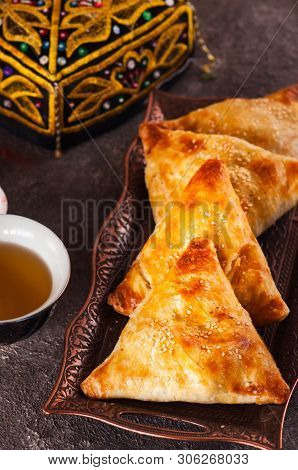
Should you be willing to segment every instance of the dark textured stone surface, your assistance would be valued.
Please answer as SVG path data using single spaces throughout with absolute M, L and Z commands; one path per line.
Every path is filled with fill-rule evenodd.
M 231 449 L 244 448 L 233 444 L 176 442 L 146 437 L 116 429 L 89 419 L 62 416 L 48 417 L 43 415 L 41 408 L 50 391 L 57 376 L 63 349 L 63 337 L 66 324 L 83 304 L 89 289 L 91 250 L 84 247 L 71 252 L 72 270 L 71 281 L 54 314 L 43 328 L 29 339 L 8 347 L 0 346 L 0 448 L 5 449 L 170 449 Z M 273 0 L 269 2 L 233 0 L 202 0 L 197 2 L 202 29 L 212 50 L 220 57 L 221 65 L 217 80 L 206 82 L 199 81 L 198 66 L 194 64 L 188 71 L 170 86 L 171 91 L 192 96 L 230 96 L 236 93 L 245 96 L 258 96 L 297 81 L 297 52 L 296 41 L 298 7 L 292 13 L 281 28 L 295 0 Z M 131 112 L 131 119 L 91 141 L 67 151 L 61 160 L 55 162 L 50 152 L 22 141 L 0 129 L 1 148 L 0 153 L 0 183 L 7 193 L 9 200 L 9 212 L 33 218 L 47 225 L 67 242 L 67 220 L 61 215 L 61 200 L 66 199 L 76 199 L 83 202 L 90 200 L 117 199 L 122 191 L 121 183 L 123 171 L 122 158 L 142 119 L 143 112 Z M 297 448 L 297 436 L 294 432 L 298 406 L 297 392 L 291 403 L 286 420 L 284 435 L 284 447 L 288 449 Z M 95 213 L 90 202 L 85 222 L 87 239 L 89 248 L 104 215 Z

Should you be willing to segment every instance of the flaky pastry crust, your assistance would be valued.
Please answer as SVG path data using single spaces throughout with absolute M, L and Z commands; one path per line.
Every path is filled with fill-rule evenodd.
M 158 124 L 149 122 L 142 125 L 140 129 L 140 135 L 142 139 L 146 161 L 145 177 L 155 221 L 158 223 L 168 211 L 170 202 L 179 200 L 183 191 L 190 180 L 206 159 L 219 158 L 227 165 L 233 186 L 240 200 L 242 208 L 246 214 L 254 234 L 258 236 L 284 214 L 298 203 L 298 160 L 269 152 L 259 147 L 254 146 L 243 140 L 234 137 L 214 135 L 198 134 L 190 132 L 164 129 Z
M 235 136 L 275 153 L 286 155 L 298 159 L 298 84 L 296 84 L 261 98 L 252 99 L 240 98 L 227 99 L 204 108 L 198 109 L 186 115 L 171 121 L 165 121 L 162 125 L 172 129 L 178 129 L 210 134 L 221 134 Z
M 275 363 L 253 326 L 249 315 L 239 304 L 229 283 L 220 266 L 213 243 L 206 239 L 193 239 L 187 248 L 176 261 L 162 281 L 154 286 L 145 301 L 139 305 L 125 327 L 112 354 L 84 380 L 81 386 L 84 393 L 91 398 L 124 398 L 165 402 L 176 401 L 207 403 L 283 403 L 289 395 L 289 388 L 283 380 Z
M 157 225 L 155 230 L 144 246 L 124 279 L 113 293 L 109 296 L 108 301 L 116 311 L 128 315 L 144 300 L 153 288 L 163 281 L 169 270 L 187 247 L 193 238 L 207 238 L 214 241 L 220 262 L 225 274 L 230 282 L 238 299 L 243 307 L 248 311 L 255 325 L 263 325 L 282 320 L 288 313 L 288 309 L 281 297 L 272 278 L 266 259 L 252 231 L 231 183 L 228 170 L 221 160 L 212 159 L 205 162 L 195 174 L 185 189 L 179 202 L 173 204 L 167 216 Z

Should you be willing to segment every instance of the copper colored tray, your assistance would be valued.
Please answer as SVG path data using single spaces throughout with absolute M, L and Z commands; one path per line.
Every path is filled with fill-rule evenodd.
M 140 241 L 148 236 L 153 227 L 144 182 L 144 159 L 141 145 L 138 138 L 131 146 L 125 158 L 125 189 L 115 209 L 105 222 L 98 235 L 93 252 L 93 280 L 89 295 L 84 306 L 67 328 L 65 339 L 65 349 L 60 374 L 44 409 L 46 414 L 62 414 L 86 416 L 125 429 L 148 435 L 171 439 L 199 441 L 230 441 L 259 448 L 276 449 L 282 447 L 282 430 L 288 403 L 284 405 L 204 405 L 180 403 L 153 403 L 130 400 L 89 400 L 81 392 L 79 386 L 82 381 L 112 350 L 127 319 L 116 313 L 106 303 L 107 295 L 119 282 L 140 248 Z M 260 332 L 278 364 L 284 378 L 293 390 L 297 381 L 298 359 L 297 337 L 298 333 L 298 264 L 296 258 L 298 235 L 298 211 L 292 210 L 267 231 L 260 239 L 280 292 L 290 307 L 291 313 L 286 320 L 279 325 L 268 327 Z M 210 98 L 194 99 L 178 97 L 158 91 L 150 97 L 146 118 L 157 120 L 177 117 L 198 107 L 202 107 L 219 100 Z

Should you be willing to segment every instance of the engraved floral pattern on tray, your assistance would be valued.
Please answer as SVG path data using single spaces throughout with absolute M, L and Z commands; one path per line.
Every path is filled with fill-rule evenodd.
M 106 303 L 107 295 L 123 275 L 132 260 L 131 254 L 137 242 L 135 221 L 139 203 L 147 198 L 144 181 L 144 158 L 141 143 L 137 138 L 127 153 L 125 162 L 126 170 L 125 189 L 114 211 L 105 222 L 96 240 L 93 256 L 93 281 L 89 296 L 84 306 L 68 327 L 65 339 L 65 351 L 60 374 L 50 397 L 44 407 L 46 413 L 68 414 L 86 416 L 140 433 L 171 439 L 203 441 L 210 440 L 229 441 L 261 448 L 275 449 L 282 447 L 282 430 L 287 404 L 282 406 L 232 405 L 202 405 L 182 403 L 152 403 L 129 400 L 91 400 L 84 397 L 79 388 L 81 382 L 99 362 L 111 352 L 127 319 L 117 314 Z M 298 360 L 297 334 L 298 296 L 298 288 L 292 284 L 297 277 L 296 253 L 298 238 L 298 211 L 294 209 L 287 214 L 265 233 L 260 240 L 278 286 L 291 309 L 291 315 L 280 325 L 266 328 L 261 333 L 277 362 L 285 379 L 294 388 L 297 376 Z M 195 100 L 177 97 L 157 91 L 150 100 L 147 112 L 147 118 L 158 120 L 177 116 L 177 109 L 181 115 L 199 106 L 206 106 L 217 99 L 199 99 Z M 148 221 L 143 220 L 145 229 Z

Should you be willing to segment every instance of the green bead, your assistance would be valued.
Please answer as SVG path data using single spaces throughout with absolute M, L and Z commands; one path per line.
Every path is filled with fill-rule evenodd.
M 145 81 L 143 85 L 145 86 L 143 87 L 147 87 L 151 84 L 150 83 L 149 81 Z
M 89 51 L 86 47 L 82 46 L 78 48 L 78 52 L 77 50 L 79 56 L 82 57 L 86 56 L 89 52 Z
M 152 13 L 149 11 L 144 11 L 142 17 L 143 15 L 143 19 L 146 21 L 150 21 L 152 18 Z
M 26 52 L 28 51 L 29 47 L 27 43 L 21 43 L 19 47 L 21 51 L 25 53 Z

